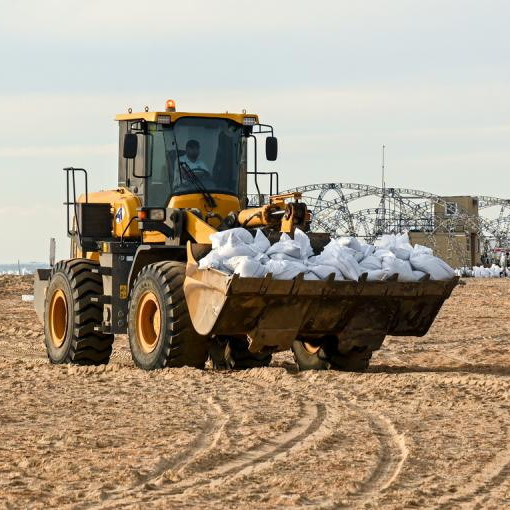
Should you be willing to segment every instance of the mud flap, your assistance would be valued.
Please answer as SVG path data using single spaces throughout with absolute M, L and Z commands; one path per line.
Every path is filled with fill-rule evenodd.
M 51 271 L 50 269 L 37 269 L 34 278 L 34 305 L 36 313 L 40 321 L 43 322 L 44 320 L 44 310 L 46 294 L 46 290 L 49 283 L 49 279 Z

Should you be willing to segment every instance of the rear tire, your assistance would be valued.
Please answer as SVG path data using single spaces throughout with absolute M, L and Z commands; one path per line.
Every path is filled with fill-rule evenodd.
M 92 270 L 99 268 L 99 263 L 86 259 L 73 259 L 59 262 L 54 266 L 50 278 L 45 299 L 44 322 L 45 343 L 48 357 L 51 363 L 56 364 L 72 363 L 83 365 L 96 365 L 108 363 L 112 350 L 114 335 L 101 333 L 95 329 L 101 326 L 103 317 L 102 305 L 97 302 L 92 302 L 90 298 L 102 296 L 103 292 L 102 277 Z
M 133 360 L 136 366 L 145 370 L 189 366 L 203 369 L 208 356 L 208 338 L 200 335 L 194 330 L 189 314 L 183 290 L 185 274 L 185 264 L 178 262 L 165 262 L 148 265 L 141 270 L 133 286 L 129 306 L 129 341 Z
M 360 372 L 368 368 L 370 359 L 373 351 L 367 346 L 359 347 L 355 346 L 345 353 L 339 352 L 337 346 L 337 338 L 334 336 L 324 338 L 320 344 L 312 344 L 302 340 L 294 340 L 292 347 L 294 358 L 298 366 L 299 370 L 325 370 L 332 369 L 342 371 Z
M 271 363 L 272 355 L 270 352 L 262 352 L 252 353 L 248 348 L 248 339 L 221 337 L 216 339 L 211 343 L 210 354 L 212 364 L 214 369 L 220 370 L 237 369 L 235 370 L 263 367 L 267 367 Z

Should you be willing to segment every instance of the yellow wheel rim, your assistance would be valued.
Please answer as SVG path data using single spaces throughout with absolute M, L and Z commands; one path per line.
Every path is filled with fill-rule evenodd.
M 303 342 L 303 345 L 307 352 L 311 354 L 316 354 L 319 350 L 321 346 L 319 345 L 320 346 L 313 345 L 307 342 Z
M 153 292 L 149 291 L 142 295 L 137 307 L 136 316 L 136 329 L 138 342 L 142 350 L 146 353 L 150 353 L 156 348 L 160 334 L 161 324 L 161 309 L 156 295 Z
M 53 294 L 51 298 L 49 311 L 50 323 L 50 332 L 52 343 L 56 348 L 60 348 L 64 342 L 67 333 L 68 313 L 67 302 L 65 294 L 61 289 L 57 289 Z

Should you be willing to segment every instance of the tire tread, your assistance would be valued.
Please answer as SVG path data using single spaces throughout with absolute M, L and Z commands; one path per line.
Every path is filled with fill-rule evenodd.
M 108 363 L 111 355 L 114 338 L 114 334 L 107 334 L 96 331 L 96 327 L 101 325 L 103 317 L 102 307 L 98 304 L 91 301 L 91 297 L 102 295 L 103 289 L 101 276 L 93 270 L 99 269 L 99 263 L 86 259 L 72 259 L 58 262 L 51 271 L 50 280 L 57 274 L 61 274 L 69 283 L 73 300 L 73 321 L 72 336 L 69 341 L 69 348 L 64 358 L 58 361 L 52 358 L 48 350 L 48 357 L 52 363 L 68 363 L 86 365 L 94 364 L 95 365 Z M 52 342 L 46 334 L 46 342 Z
M 185 274 L 185 263 L 172 261 L 163 261 L 148 265 L 141 270 L 134 283 L 132 295 L 142 280 L 146 278 L 153 278 L 157 280 L 159 288 L 163 291 L 163 300 L 165 305 L 166 325 L 162 348 L 156 359 L 148 364 L 143 360 L 137 358 L 133 344 L 136 340 L 133 324 L 134 305 L 131 298 L 129 306 L 130 314 L 130 320 L 129 335 L 133 360 L 138 367 L 148 369 L 189 366 L 197 368 L 204 368 L 208 355 L 208 338 L 198 334 L 193 327 L 187 306 L 183 289 Z

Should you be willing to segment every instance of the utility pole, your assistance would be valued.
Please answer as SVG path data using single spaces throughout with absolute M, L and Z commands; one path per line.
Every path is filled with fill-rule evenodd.
M 381 175 L 381 183 L 382 193 L 380 206 L 381 210 L 380 219 L 380 234 L 384 234 L 386 229 L 386 197 L 385 174 L 385 149 L 386 147 L 383 143 L 382 148 L 382 152 Z
M 382 184 L 383 194 L 384 196 L 385 188 L 385 149 L 386 147 L 383 143 L 382 148 Z

